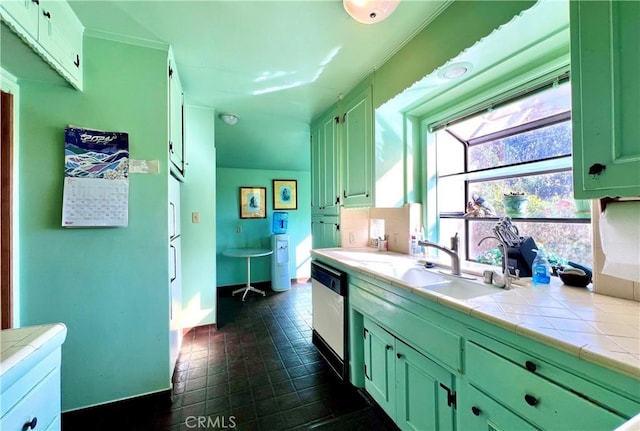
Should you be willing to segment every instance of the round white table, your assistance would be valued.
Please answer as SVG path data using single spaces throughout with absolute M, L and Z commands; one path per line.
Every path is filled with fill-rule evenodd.
M 250 261 L 252 257 L 258 257 L 270 255 L 274 252 L 268 249 L 244 248 L 232 248 L 224 251 L 223 255 L 230 257 L 247 258 L 247 279 L 246 286 L 242 288 L 232 291 L 232 296 L 240 292 L 244 291 L 242 299 L 244 301 L 246 296 L 249 291 L 260 293 L 265 296 L 265 292 L 250 285 Z

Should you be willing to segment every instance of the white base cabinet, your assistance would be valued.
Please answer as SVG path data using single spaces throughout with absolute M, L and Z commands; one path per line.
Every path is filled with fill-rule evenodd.
M 32 429 L 53 430 L 60 430 L 61 394 L 60 384 L 61 346 L 66 337 L 66 327 L 60 323 L 7 330 L 3 330 L 0 335 L 1 350 L 0 357 L 0 430 L 19 431 Z

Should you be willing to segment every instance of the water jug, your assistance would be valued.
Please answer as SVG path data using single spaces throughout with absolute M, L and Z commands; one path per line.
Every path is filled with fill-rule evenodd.
M 288 212 L 273 211 L 273 215 L 272 234 L 284 234 L 287 232 L 288 224 Z

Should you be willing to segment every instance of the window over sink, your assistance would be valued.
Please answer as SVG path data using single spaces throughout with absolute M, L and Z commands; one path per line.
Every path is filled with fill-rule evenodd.
M 485 241 L 478 247 L 479 239 L 492 234 L 491 229 L 501 217 L 510 216 L 521 236 L 531 236 L 539 247 L 544 247 L 554 264 L 561 265 L 573 261 L 592 266 L 590 202 L 573 199 L 571 107 L 571 90 L 568 72 L 542 84 L 502 99 L 498 98 L 472 111 L 459 114 L 429 127 L 427 142 L 434 143 L 436 160 L 435 173 L 427 168 L 428 176 L 437 182 L 436 193 L 429 195 L 429 206 L 437 205 L 436 215 L 440 241 L 444 243 L 457 232 L 461 240 L 460 255 L 463 260 L 499 265 L 502 257 L 497 242 Z

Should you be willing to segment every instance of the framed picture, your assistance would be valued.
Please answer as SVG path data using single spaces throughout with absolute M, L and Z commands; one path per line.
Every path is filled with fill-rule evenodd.
M 297 210 L 297 180 L 277 179 L 273 179 L 273 210 Z
M 240 187 L 240 219 L 253 218 L 266 218 L 266 187 Z

